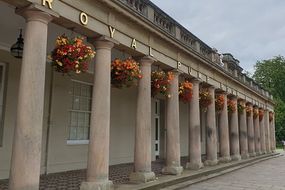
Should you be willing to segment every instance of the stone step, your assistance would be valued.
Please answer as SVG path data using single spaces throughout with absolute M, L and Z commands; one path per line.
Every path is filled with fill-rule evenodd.
M 169 176 L 171 175 L 160 176 L 156 181 L 143 184 L 126 184 L 116 185 L 115 188 L 117 190 L 129 190 L 133 189 L 140 190 L 159 190 L 163 189 L 165 190 L 176 189 L 180 189 L 188 186 L 195 183 L 202 181 L 225 174 L 244 167 L 263 161 L 280 156 L 283 154 L 277 153 L 270 154 L 262 155 L 253 157 L 239 161 L 234 161 L 227 163 L 219 164 L 215 166 L 205 167 L 197 171 L 191 170 L 185 170 L 182 175 L 178 176 Z

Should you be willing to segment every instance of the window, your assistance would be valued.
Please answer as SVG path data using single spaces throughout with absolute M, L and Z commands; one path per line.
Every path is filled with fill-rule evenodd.
M 92 85 L 87 83 L 82 82 L 73 80 L 72 82 L 71 97 L 72 95 L 71 101 L 71 105 L 69 125 L 69 142 L 73 142 L 77 141 L 88 142 L 89 136 L 90 119 L 91 113 L 92 90 Z
M 2 146 L 3 138 L 4 122 L 3 123 L 4 119 L 4 99 L 5 83 L 5 79 L 6 75 L 5 77 L 6 65 L 4 63 L 0 63 L 0 147 Z

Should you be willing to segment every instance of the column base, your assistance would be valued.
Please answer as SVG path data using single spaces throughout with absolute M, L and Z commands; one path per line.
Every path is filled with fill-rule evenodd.
M 154 172 L 135 172 L 131 173 L 129 178 L 131 183 L 144 183 L 148 182 L 153 181 L 156 179 L 155 174 Z
M 213 166 L 218 164 L 218 160 L 206 160 L 204 163 L 205 166 Z
M 237 161 L 241 160 L 241 156 L 238 154 L 236 155 L 232 155 L 231 157 L 232 161 Z
M 186 165 L 186 169 L 194 170 L 198 170 L 202 168 L 203 167 L 204 167 L 203 163 L 202 162 L 198 163 L 194 163 L 188 162 Z
M 183 167 L 181 166 L 167 166 L 162 169 L 162 173 L 168 175 L 181 175 L 181 174 L 183 171 Z
M 250 158 L 251 157 L 255 157 L 256 155 L 255 151 L 254 153 L 249 153 Z
M 248 159 L 250 157 L 249 154 L 245 153 L 247 154 L 242 154 L 241 157 L 243 159 Z
M 220 157 L 219 159 L 219 163 L 226 163 L 231 161 L 231 157 L 229 156 L 223 156 L 225 157 Z
M 261 154 L 261 152 L 256 152 L 256 156 L 262 155 Z
M 112 190 L 114 189 L 113 182 L 108 180 L 107 181 L 97 182 L 82 182 L 81 187 L 80 185 L 80 190 Z

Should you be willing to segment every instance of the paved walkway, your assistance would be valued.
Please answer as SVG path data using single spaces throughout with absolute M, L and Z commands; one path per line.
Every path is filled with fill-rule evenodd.
M 226 174 L 222 176 L 211 179 L 210 180 L 192 185 L 183 190 L 285 190 L 285 155 L 280 157 L 261 162 L 257 164 Z M 72 171 L 46 175 L 41 176 L 40 190 L 79 190 L 81 182 L 85 180 L 86 170 L 78 170 L 76 171 Z M 111 166 L 110 169 L 110 179 L 116 184 L 122 184 L 128 182 L 128 176 L 132 169 L 134 164 L 119 164 L 121 165 Z M 157 161 L 152 163 L 152 168 L 158 177 L 162 174 L 160 172 L 164 164 L 162 161 Z M 0 190 L 8 190 L 8 180 L 0 180 Z M 185 166 L 187 158 L 182 158 L 182 165 Z
M 80 185 L 86 178 L 86 170 L 74 170 L 76 171 L 72 171 L 50 174 L 46 175 L 42 175 L 40 181 L 40 190 L 78 190 L 80 189 Z M 133 165 L 134 164 L 131 163 L 127 164 L 122 164 L 110 166 L 109 170 L 110 176 L 110 180 L 115 184 L 123 184 L 128 182 L 129 178 L 129 174 L 133 171 Z M 158 178 L 161 175 L 161 171 L 164 165 L 164 161 L 160 160 L 152 162 L 152 172 L 153 170 Z M 8 180 L 0 180 L 0 190 L 8 190 Z M 181 163 L 184 168 L 187 162 L 187 157 L 182 157 L 181 159 Z
M 285 155 L 277 158 L 272 159 L 238 170 L 231 173 L 208 180 L 204 182 L 199 183 L 189 186 L 183 190 L 285 190 Z

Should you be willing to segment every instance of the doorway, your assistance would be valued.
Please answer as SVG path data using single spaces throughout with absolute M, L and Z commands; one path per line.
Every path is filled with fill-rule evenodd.
M 160 158 L 160 100 L 155 100 L 155 111 L 154 118 L 155 122 L 154 120 L 155 128 L 155 156 L 156 160 Z

